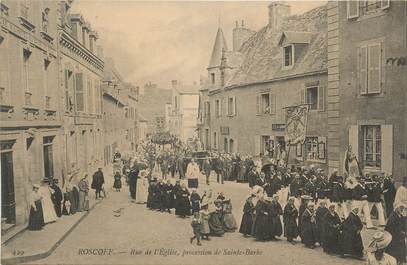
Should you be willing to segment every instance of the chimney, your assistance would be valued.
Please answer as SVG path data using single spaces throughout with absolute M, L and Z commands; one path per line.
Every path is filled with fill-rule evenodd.
M 177 87 L 178 81 L 176 80 L 172 80 L 171 82 L 173 90 L 174 89 Z
M 290 16 L 290 6 L 286 3 L 283 1 L 272 1 L 268 8 L 269 8 L 269 26 L 273 29 L 279 29 L 281 25 L 284 18 Z
M 245 27 L 245 23 L 244 20 L 241 20 L 241 27 L 237 27 L 233 29 L 233 51 L 238 51 L 244 42 L 248 40 L 255 32 Z M 237 22 L 236 22 L 237 24 L 239 23 Z

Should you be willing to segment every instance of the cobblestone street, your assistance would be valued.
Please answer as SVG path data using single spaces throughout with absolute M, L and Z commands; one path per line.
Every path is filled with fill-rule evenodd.
M 188 240 L 192 234 L 189 219 L 178 218 L 174 214 L 162 213 L 148 210 L 144 205 L 134 204 L 129 201 L 126 185 L 120 193 L 109 191 L 109 197 L 95 208 L 89 215 L 48 258 L 30 263 L 33 264 L 55 264 L 63 262 L 65 264 L 124 264 L 180 264 L 180 260 L 184 264 L 220 264 L 224 263 L 233 264 L 260 264 L 267 260 L 269 264 L 363 264 L 363 262 L 349 259 L 343 259 L 324 254 L 320 248 L 313 250 L 306 249 L 299 243 L 294 246 L 286 242 L 284 238 L 278 242 L 257 242 L 252 238 L 245 238 L 238 232 L 225 234 L 222 238 L 213 238 L 209 241 L 204 241 L 202 246 L 191 245 Z M 242 207 L 248 190 L 247 184 L 243 184 L 227 182 L 222 186 L 212 181 L 210 187 L 216 192 L 223 190 L 227 196 L 231 197 L 234 207 L 234 214 L 239 226 L 242 213 Z M 199 192 L 209 187 L 200 183 Z M 93 254 L 89 253 L 95 249 L 99 249 Z M 147 255 L 146 250 L 151 250 L 151 254 Z M 218 249 L 220 254 L 215 254 Z

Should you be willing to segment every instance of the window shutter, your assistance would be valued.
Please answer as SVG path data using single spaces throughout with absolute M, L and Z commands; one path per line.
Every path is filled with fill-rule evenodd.
M 276 103 L 275 96 L 274 94 L 270 94 L 269 101 L 270 99 L 270 114 L 275 114 L 276 112 L 276 105 L 275 105 Z
M 296 146 L 296 159 L 300 161 L 303 161 L 304 159 L 304 145 L 300 143 L 299 142 Z
M 347 2 L 347 15 L 348 19 L 356 18 L 359 17 L 359 1 L 349 0 Z
M 237 112 L 236 103 L 237 105 L 236 100 L 236 96 L 233 96 L 233 115 L 236 116 L 237 114 Z
M 256 115 L 260 115 L 260 95 L 257 95 L 256 98 Z
M 318 108 L 320 111 L 324 111 L 325 110 L 324 106 L 325 102 L 325 88 L 323 86 L 319 86 L 318 89 Z
M 349 137 L 348 142 L 352 147 L 352 151 L 356 156 L 359 160 L 359 138 L 358 133 L 359 133 L 357 125 L 351 125 L 349 128 L 349 133 L 348 131 Z
M 393 130 L 392 125 L 382 125 L 381 128 L 381 133 L 382 133 L 381 137 L 382 141 L 381 145 L 382 149 L 381 157 L 382 161 L 382 171 L 383 171 L 388 174 L 392 174 L 393 164 Z
M 300 104 L 304 104 L 306 103 L 305 98 L 305 88 L 301 88 L 300 91 Z
M 76 100 L 76 105 L 77 111 L 84 111 L 84 104 L 83 85 L 83 74 L 81 73 L 76 73 L 75 76 L 77 78 L 75 78 Z
M 381 63 L 382 59 L 381 50 L 381 44 L 379 43 L 377 44 L 369 45 L 368 50 L 368 92 L 371 93 L 380 93 L 381 91 Z
M 365 46 L 359 48 L 359 90 L 361 94 L 366 94 L 367 92 L 367 47 Z
M 386 9 L 390 7 L 390 0 L 381 0 L 381 7 L 382 9 Z
M 230 116 L 231 114 L 232 113 L 228 110 L 230 110 L 229 107 L 230 109 L 229 102 L 229 97 L 226 97 L 226 109 L 225 113 L 226 115 L 224 116 Z
M 327 147 L 327 141 L 325 136 L 319 136 L 318 139 L 318 145 L 317 147 L 318 153 L 317 155 L 318 159 L 322 160 L 326 160 L 327 154 L 326 149 L 327 151 L 326 145 Z M 323 148 L 323 150 L 320 149 Z
M 261 136 L 259 135 L 255 135 L 254 138 L 254 145 L 255 149 L 254 151 L 254 155 L 257 156 L 260 154 L 260 144 Z
M 220 116 L 225 115 L 226 117 L 227 112 L 226 114 L 225 107 L 225 98 L 221 98 L 220 101 Z

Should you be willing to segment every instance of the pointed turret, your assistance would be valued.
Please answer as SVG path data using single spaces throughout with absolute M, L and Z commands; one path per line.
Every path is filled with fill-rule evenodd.
M 212 52 L 211 57 L 208 68 L 220 67 L 222 56 L 223 50 L 226 51 L 228 51 L 226 41 L 221 28 L 219 26 L 217 33 L 215 41 Z

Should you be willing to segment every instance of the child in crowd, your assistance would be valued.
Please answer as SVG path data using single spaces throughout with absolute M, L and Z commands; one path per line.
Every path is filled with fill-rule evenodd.
M 195 238 L 196 240 L 197 238 L 197 245 L 200 246 L 201 246 L 200 238 L 201 236 L 200 229 L 201 223 L 200 216 L 199 212 L 195 212 L 192 218 L 191 225 L 193 229 L 194 236 L 190 238 L 190 243 L 192 244 Z

